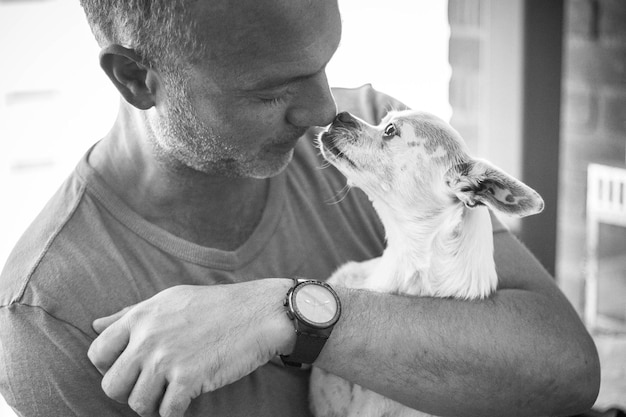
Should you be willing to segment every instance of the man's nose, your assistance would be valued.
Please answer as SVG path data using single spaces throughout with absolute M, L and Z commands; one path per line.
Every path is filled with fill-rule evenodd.
M 296 100 L 292 103 L 291 107 L 288 111 L 287 117 L 289 122 L 294 125 L 303 127 L 318 126 L 325 126 L 331 123 L 337 113 L 337 108 L 329 86 L 325 72 L 323 71 L 308 79 L 303 81 L 302 88 Z

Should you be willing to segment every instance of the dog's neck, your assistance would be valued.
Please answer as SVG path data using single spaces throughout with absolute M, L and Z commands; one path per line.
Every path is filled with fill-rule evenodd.
M 495 289 L 497 282 L 493 253 L 492 225 L 487 207 L 466 208 L 461 203 L 431 216 L 414 219 L 390 210 L 387 205 L 374 205 L 385 227 L 388 244 L 376 269 L 369 278 L 371 288 L 379 291 L 403 293 L 413 295 L 429 295 L 442 297 L 481 298 L 487 296 Z

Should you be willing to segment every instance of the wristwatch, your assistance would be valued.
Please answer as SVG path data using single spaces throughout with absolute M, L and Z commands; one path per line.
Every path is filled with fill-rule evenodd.
M 287 366 L 300 367 L 304 364 L 311 364 L 316 360 L 339 318 L 341 314 L 341 304 L 338 296 L 331 286 L 321 281 L 300 279 L 295 278 L 293 286 L 289 290 L 283 304 L 287 309 L 287 316 L 294 322 L 296 341 L 293 352 L 288 355 L 281 355 L 282 362 Z

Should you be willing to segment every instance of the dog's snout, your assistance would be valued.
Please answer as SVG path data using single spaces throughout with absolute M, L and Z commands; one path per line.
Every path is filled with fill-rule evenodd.
M 354 119 L 353 118 L 348 112 L 341 112 L 336 116 L 335 120 L 344 123 L 348 123 L 353 122 Z
M 345 112 L 338 113 L 333 122 L 333 125 L 338 126 L 352 127 L 356 127 L 357 126 L 357 122 L 356 120 L 350 113 L 346 112 Z

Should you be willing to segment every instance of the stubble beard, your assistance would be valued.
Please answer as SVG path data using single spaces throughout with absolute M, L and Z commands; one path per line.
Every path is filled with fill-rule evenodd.
M 263 150 L 251 160 L 245 160 L 242 152 L 228 144 L 229 139 L 221 136 L 199 118 L 186 92 L 184 79 L 175 75 L 176 80 L 171 80 L 168 84 L 168 92 L 170 99 L 167 114 L 163 115 L 155 124 L 151 140 L 156 158 L 170 169 L 179 171 L 191 169 L 213 176 L 233 178 L 240 178 L 244 177 L 261 179 L 275 176 L 284 170 L 293 157 L 293 150 L 278 153 L 271 150 Z M 290 141 L 294 141 L 305 133 L 305 128 L 295 128 L 287 136 Z

